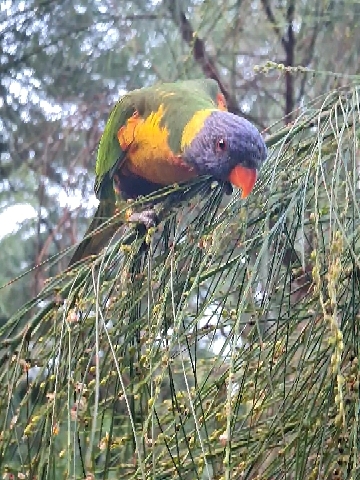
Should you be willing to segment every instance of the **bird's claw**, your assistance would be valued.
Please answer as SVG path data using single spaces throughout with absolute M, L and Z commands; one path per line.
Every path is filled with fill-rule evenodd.
M 139 224 L 143 224 L 146 228 L 148 230 L 157 226 L 158 224 L 158 220 L 156 212 L 153 210 L 145 210 L 141 212 L 135 212 L 131 213 L 128 219 L 129 222 Z

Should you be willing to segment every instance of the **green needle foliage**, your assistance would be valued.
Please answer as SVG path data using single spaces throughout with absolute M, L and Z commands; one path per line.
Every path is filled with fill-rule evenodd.
M 86 260 L 74 269 L 49 280 L 41 294 L 26 305 L 1 329 L 0 410 L 0 470 L 23 478 L 180 479 L 357 479 L 360 473 L 358 444 L 359 420 L 360 232 L 359 157 L 360 107 L 359 88 L 351 87 L 336 91 L 304 108 L 296 121 L 266 140 L 271 151 L 252 196 L 244 203 L 237 194 L 225 198 L 220 185 L 211 185 L 208 179 L 175 188 L 178 199 L 183 198 L 181 209 L 159 209 L 162 222 L 156 231 L 144 234 L 125 225 L 98 258 Z

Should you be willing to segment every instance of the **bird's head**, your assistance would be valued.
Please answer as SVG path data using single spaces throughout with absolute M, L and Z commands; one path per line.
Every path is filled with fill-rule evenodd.
M 257 173 L 267 156 L 267 150 L 264 140 L 255 126 L 245 119 L 228 112 L 215 110 L 208 114 L 194 137 L 185 146 L 183 153 L 184 160 L 195 169 L 199 175 L 212 175 L 216 180 L 226 181 L 237 187 L 242 189 L 242 198 L 248 197 L 253 188 L 257 177 Z

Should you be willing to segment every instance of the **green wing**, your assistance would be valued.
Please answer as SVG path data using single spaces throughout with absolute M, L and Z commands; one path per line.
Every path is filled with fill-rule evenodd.
M 121 149 L 117 136 L 118 131 L 126 122 L 134 112 L 136 108 L 134 105 L 132 95 L 126 95 L 117 102 L 112 111 L 107 122 L 99 145 L 95 171 L 96 175 L 94 189 L 96 195 L 98 199 L 114 199 L 115 202 L 112 178 L 114 172 L 124 161 L 126 157 L 126 152 Z

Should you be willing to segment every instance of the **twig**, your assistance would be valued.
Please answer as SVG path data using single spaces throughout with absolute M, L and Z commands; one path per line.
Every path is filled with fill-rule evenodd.
M 235 114 L 240 115 L 251 121 L 256 122 L 256 120 L 241 110 L 235 96 L 231 94 L 229 90 L 223 82 L 213 57 L 207 53 L 204 40 L 198 37 L 190 22 L 183 11 L 174 0 L 168 0 L 167 2 L 168 8 L 174 23 L 177 25 L 181 33 L 183 39 L 188 45 L 192 47 L 193 51 L 194 60 L 198 63 L 206 77 L 216 80 L 219 85 L 220 89 L 226 100 L 229 111 Z

